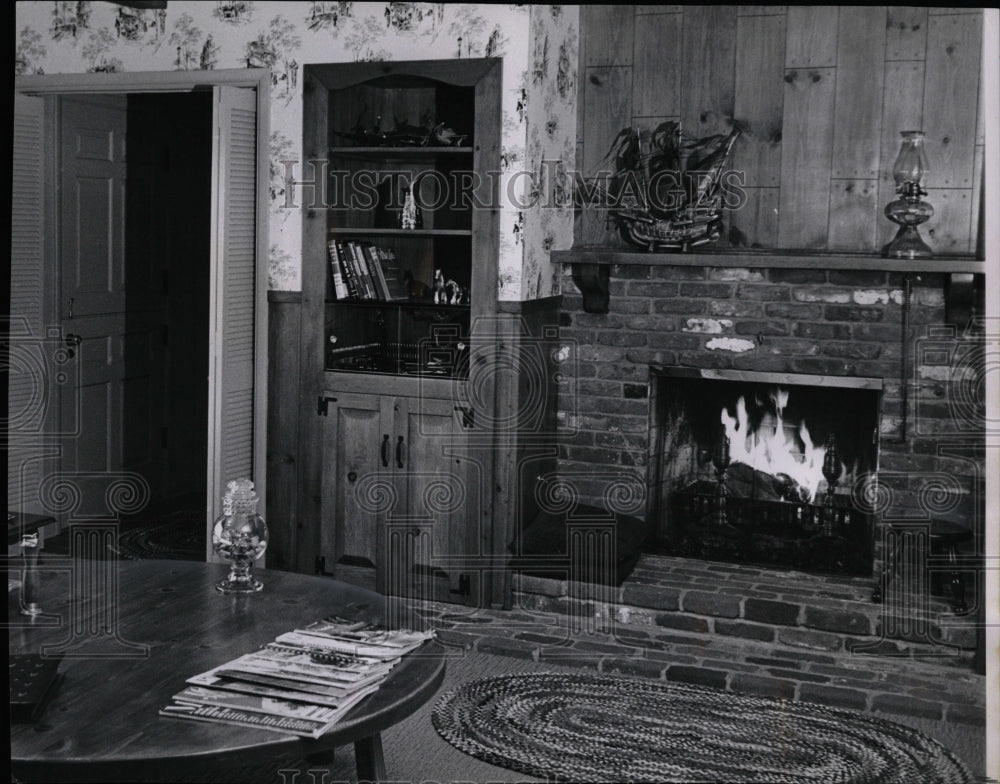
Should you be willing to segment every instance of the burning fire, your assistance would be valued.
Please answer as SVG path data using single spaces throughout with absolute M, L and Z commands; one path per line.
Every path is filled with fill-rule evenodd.
M 788 390 L 777 388 L 769 395 L 777 413 L 765 415 L 757 429 L 751 431 L 745 398 L 741 395 L 736 405 L 736 417 L 731 416 L 725 406 L 721 412 L 721 421 L 730 445 L 730 461 L 743 463 L 754 469 L 776 477 L 787 476 L 798 486 L 801 499 L 812 503 L 821 486 L 826 484 L 823 474 L 823 464 L 827 449 L 822 445 L 815 445 L 804 421 L 786 424 L 783 415 L 789 396 Z M 841 477 L 847 468 L 841 463 Z

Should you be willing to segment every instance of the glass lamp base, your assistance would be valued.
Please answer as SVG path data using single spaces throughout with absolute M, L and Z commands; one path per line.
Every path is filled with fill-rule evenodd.
M 259 592 L 263 587 L 263 583 L 251 575 L 248 570 L 241 573 L 234 568 L 226 578 L 215 585 L 216 590 L 222 593 L 248 593 Z
M 933 253 L 929 246 L 922 240 L 915 226 L 900 226 L 897 236 L 883 248 L 883 256 L 889 258 L 911 259 L 932 257 Z

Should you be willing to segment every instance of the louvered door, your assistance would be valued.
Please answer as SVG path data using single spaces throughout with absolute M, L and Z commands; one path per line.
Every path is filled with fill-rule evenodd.
M 214 239 L 211 256 L 211 296 L 209 368 L 209 443 L 208 492 L 209 526 L 221 510 L 221 501 L 227 482 L 242 477 L 250 477 L 263 489 L 264 475 L 256 476 L 253 469 L 263 462 L 254 453 L 255 418 L 255 340 L 257 321 L 263 314 L 256 313 L 256 178 L 257 139 L 256 94 L 253 90 L 216 86 L 213 123 L 212 225 Z M 207 554 L 212 557 L 210 535 Z
M 50 353 L 42 339 L 44 323 L 44 269 L 43 141 L 44 99 L 16 94 L 13 141 L 11 264 L 10 277 L 10 322 L 7 347 L 8 395 L 7 423 L 9 442 L 7 457 L 8 481 L 8 509 L 36 513 L 41 511 L 38 500 L 31 491 L 40 485 L 44 449 L 38 441 L 50 414 L 43 393 L 45 379 L 42 374 L 47 365 Z

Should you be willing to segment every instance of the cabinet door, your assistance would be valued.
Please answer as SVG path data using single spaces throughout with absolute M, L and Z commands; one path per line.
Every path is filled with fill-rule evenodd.
M 374 569 L 380 562 L 378 555 L 381 548 L 380 522 L 404 504 L 394 485 L 392 471 L 392 407 L 378 395 L 339 393 L 327 398 L 327 415 L 324 426 L 323 516 L 321 551 L 329 568 L 336 576 L 339 567 L 363 567 Z
M 470 525 L 476 522 L 480 490 L 474 474 L 470 475 L 468 462 L 462 450 L 464 435 L 456 415 L 454 400 L 416 399 L 403 400 L 397 413 L 398 430 L 405 440 L 405 461 L 401 468 L 397 463 L 400 490 L 408 503 L 407 515 L 413 535 L 420 535 L 411 550 L 416 574 L 429 580 L 434 598 L 460 602 L 469 596 L 469 583 L 462 570 L 461 558 L 469 552 L 467 541 Z

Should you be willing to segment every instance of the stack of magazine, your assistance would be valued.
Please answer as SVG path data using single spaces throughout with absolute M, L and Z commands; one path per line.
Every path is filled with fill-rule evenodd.
M 159 711 L 164 716 L 267 729 L 315 738 L 330 730 L 351 708 L 375 691 L 402 657 L 433 636 L 431 631 L 390 630 L 364 622 L 352 622 L 336 617 L 330 617 L 284 634 L 262 648 L 188 679 L 186 688 L 174 695 L 172 703 Z

